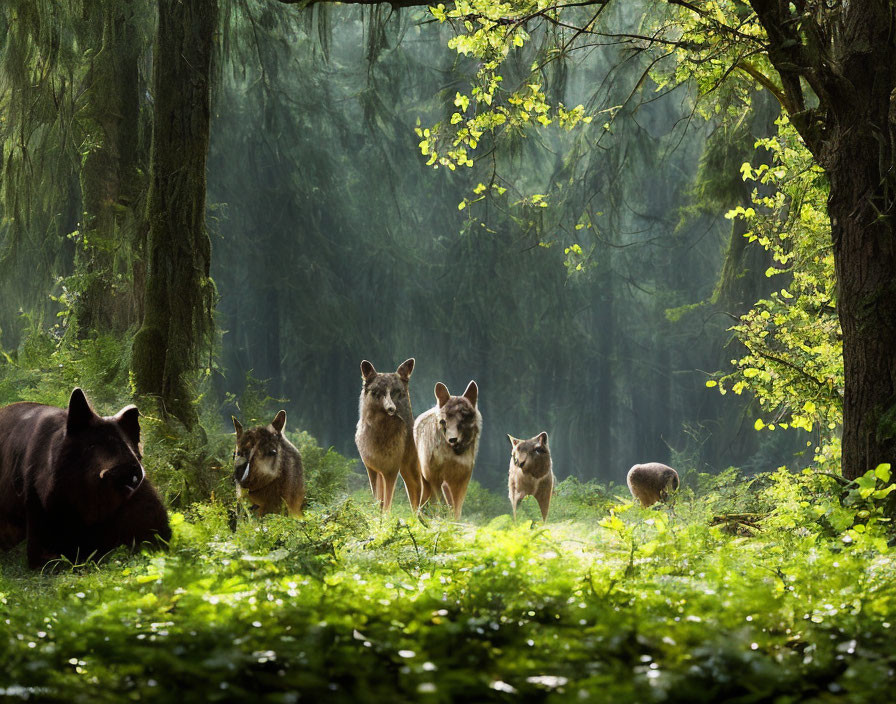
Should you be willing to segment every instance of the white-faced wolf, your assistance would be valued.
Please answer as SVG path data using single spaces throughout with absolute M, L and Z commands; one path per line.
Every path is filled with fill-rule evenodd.
M 512 505 L 514 520 L 516 520 L 517 505 L 523 498 L 530 495 L 535 497 L 546 523 L 554 484 L 550 451 L 548 445 L 548 436 L 545 431 L 535 437 L 527 440 L 521 440 L 508 435 L 512 448 L 508 480 L 509 497 Z
M 368 360 L 361 361 L 361 369 L 363 384 L 359 404 L 359 417 L 355 438 L 360 456 L 367 470 L 372 492 L 384 511 L 390 510 L 397 478 L 401 473 L 412 509 L 416 511 L 419 507 L 422 490 L 422 483 L 413 434 L 413 419 L 409 394 L 409 379 L 413 371 L 415 361 L 412 357 L 400 365 L 395 373 L 378 373 Z
M 280 410 L 270 425 L 255 427 L 245 431 L 237 419 L 232 418 L 236 434 L 236 448 L 234 456 L 234 474 L 238 498 L 246 497 L 259 516 L 282 511 L 285 506 L 290 515 L 301 516 L 305 495 L 303 467 L 299 451 L 283 434 L 287 412 Z
M 659 501 L 666 501 L 672 493 L 679 488 L 679 475 L 672 467 L 656 462 L 637 464 L 630 469 L 627 476 L 627 484 L 632 494 L 645 508 Z
M 422 504 L 431 498 L 438 503 L 442 494 L 454 511 L 455 518 L 459 519 L 476 457 L 482 425 L 482 418 L 477 406 L 478 388 L 475 382 L 471 381 L 462 396 L 451 396 L 446 386 L 440 382 L 435 385 L 437 405 L 418 416 L 414 426 L 414 433 L 424 484 Z

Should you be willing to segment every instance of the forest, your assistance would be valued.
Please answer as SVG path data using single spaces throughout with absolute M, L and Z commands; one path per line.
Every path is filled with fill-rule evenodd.
M 423 0 L 5 0 L 0 18 L 0 701 L 367 701 L 880 702 L 896 685 L 892 629 L 896 619 L 896 276 L 896 7 L 883 0 L 583 0 L 458 0 L 430 5 Z

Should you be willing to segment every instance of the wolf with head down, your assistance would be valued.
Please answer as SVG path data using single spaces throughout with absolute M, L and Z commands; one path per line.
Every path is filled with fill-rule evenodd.
M 409 394 L 409 380 L 414 368 L 415 360 L 411 358 L 400 365 L 395 373 L 379 373 L 367 359 L 361 362 L 362 388 L 359 403 L 359 417 L 355 439 L 360 456 L 367 470 L 371 489 L 382 511 L 390 511 L 398 475 L 402 476 L 412 509 L 416 511 L 421 503 L 422 483 L 413 434 L 413 418 Z

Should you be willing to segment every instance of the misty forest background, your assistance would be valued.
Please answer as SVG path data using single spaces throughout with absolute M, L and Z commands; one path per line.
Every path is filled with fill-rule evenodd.
M 304 12 L 273 2 L 222 2 L 214 39 L 207 187 L 215 327 L 200 352 L 202 379 L 195 395 L 218 408 L 220 429 L 241 412 L 239 398 L 258 383 L 289 412 L 289 424 L 352 457 L 362 358 L 389 372 L 410 355 L 418 360 L 410 392 L 416 413 L 432 406 L 436 380 L 458 393 L 471 378 L 478 382 L 485 429 L 475 478 L 494 488 L 504 483 L 508 451 L 505 433 L 527 437 L 549 431 L 557 476 L 620 481 L 633 463 L 652 460 L 712 472 L 734 465 L 750 471 L 807 464 L 818 438 L 801 431 L 756 433 L 759 408 L 749 393 L 723 396 L 704 386 L 745 352 L 728 328 L 761 297 L 782 285 L 765 276 L 773 257 L 757 243 L 744 241 L 745 223 L 724 218 L 728 209 L 749 204 L 752 185 L 742 179 L 741 163 L 764 160 L 752 143 L 776 133 L 777 104 L 750 86 L 718 98 L 720 117 L 700 117 L 693 82 L 657 87 L 653 56 L 630 42 L 582 48 L 544 66 L 545 90 L 551 99 L 598 117 L 573 129 L 510 130 L 483 147 L 475 168 L 433 169 L 421 155 L 415 130 L 450 118 L 455 94 L 469 84 L 477 63 L 446 48 L 453 31 L 425 10 L 316 5 Z M 146 197 L 152 127 L 152 3 L 47 6 L 23 1 L 6 9 L 2 62 L 4 108 L 0 344 L 13 357 L 42 330 L 57 340 L 131 339 L 141 320 L 147 253 Z M 547 55 L 560 30 L 548 29 L 508 60 L 508 81 L 519 80 L 531 62 Z M 647 5 L 613 8 L 615 25 L 637 29 Z M 478 203 L 478 183 L 507 190 Z M 127 384 L 128 351 L 110 372 Z

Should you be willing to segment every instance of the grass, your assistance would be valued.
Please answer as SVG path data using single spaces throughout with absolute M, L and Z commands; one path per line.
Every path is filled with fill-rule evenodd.
M 532 521 L 538 508 L 527 498 L 520 523 L 511 522 L 506 498 L 474 486 L 461 524 L 434 510 L 418 522 L 399 498 L 394 514 L 381 517 L 363 490 L 318 502 L 301 521 L 277 515 L 257 520 L 241 514 L 234 530 L 230 501 L 196 503 L 173 516 L 174 536 L 168 554 L 113 554 L 100 565 L 60 565 L 51 573 L 27 572 L 21 547 L 0 556 L 0 691 L 9 699 L 76 702 L 181 701 L 447 701 L 780 702 L 887 701 L 895 681 L 896 567 L 887 542 L 889 524 L 869 496 L 837 493 L 835 482 L 817 475 L 780 472 L 749 480 L 730 472 L 718 478 L 690 475 L 672 506 L 643 510 L 631 505 L 620 490 L 568 480 L 560 485 L 547 526 Z M 746 528 L 718 515 L 751 515 Z

